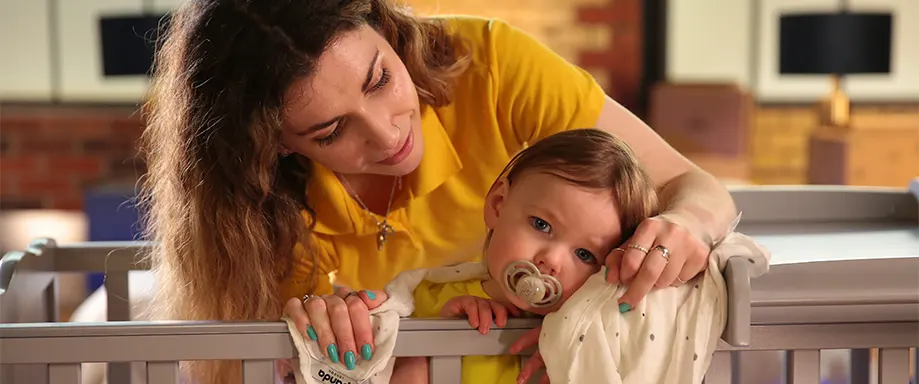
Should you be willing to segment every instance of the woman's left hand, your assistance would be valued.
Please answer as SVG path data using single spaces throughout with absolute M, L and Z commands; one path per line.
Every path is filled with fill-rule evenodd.
M 630 285 L 619 301 L 620 312 L 627 312 L 643 300 L 653 287 L 664 287 L 681 285 L 692 279 L 706 268 L 710 247 L 706 245 L 682 225 L 664 216 L 658 216 L 644 220 L 637 228 L 633 236 L 611 252 L 606 259 L 607 281 L 612 284 L 622 282 Z

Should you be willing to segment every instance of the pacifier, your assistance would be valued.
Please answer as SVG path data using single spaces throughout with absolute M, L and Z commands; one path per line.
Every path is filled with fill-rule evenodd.
M 537 266 L 531 262 L 522 260 L 511 263 L 505 270 L 504 275 L 504 282 L 505 288 L 530 305 L 538 308 L 551 306 L 557 303 L 562 297 L 562 285 L 556 278 L 550 275 L 545 275 L 540 272 Z

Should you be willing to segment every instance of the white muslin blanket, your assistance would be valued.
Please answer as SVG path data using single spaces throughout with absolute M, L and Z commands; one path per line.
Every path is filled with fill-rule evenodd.
M 483 263 L 469 262 L 453 266 L 405 271 L 396 276 L 384 289 L 389 297 L 385 303 L 370 312 L 375 344 L 373 355 L 370 361 L 358 361 L 355 370 L 348 371 L 341 362 L 332 364 L 323 354 L 316 342 L 305 340 L 291 319 L 284 317 L 298 352 L 298 360 L 293 362 L 297 384 L 382 384 L 389 383 L 394 360 L 393 351 L 396 342 L 400 318 L 410 316 L 414 309 L 413 294 L 416 287 L 424 280 L 436 283 L 447 283 L 487 278 L 487 272 Z
M 606 282 L 604 272 L 595 274 L 556 312 L 545 316 L 539 342 L 539 350 L 546 363 L 546 370 L 552 383 L 629 384 L 672 384 L 701 383 L 726 323 L 727 292 L 722 273 L 729 257 L 745 257 L 751 263 L 750 277 L 760 276 L 768 271 L 770 253 L 752 239 L 740 233 L 732 232 L 712 251 L 707 271 L 683 285 L 652 290 L 641 303 L 625 314 L 619 314 L 617 299 L 623 295 L 627 287 L 623 285 L 612 285 Z

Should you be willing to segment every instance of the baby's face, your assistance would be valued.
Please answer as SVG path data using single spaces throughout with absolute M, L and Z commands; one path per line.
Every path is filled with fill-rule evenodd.
M 605 261 L 606 256 L 621 240 L 621 231 L 618 208 L 613 200 L 611 191 L 588 189 L 574 185 L 552 174 L 541 172 L 528 172 L 520 176 L 509 189 L 505 181 L 496 186 L 486 200 L 485 222 L 492 235 L 485 252 L 485 259 L 493 280 L 503 282 L 505 270 L 511 263 L 522 260 L 530 261 L 537 266 L 541 274 L 547 274 L 556 278 L 562 285 L 562 300 L 550 307 L 533 308 L 501 285 L 505 298 L 517 307 L 535 313 L 546 314 L 555 310 L 592 275 L 598 272 Z

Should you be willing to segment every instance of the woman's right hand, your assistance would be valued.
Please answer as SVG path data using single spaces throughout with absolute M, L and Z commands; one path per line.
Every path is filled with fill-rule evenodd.
M 359 358 L 365 360 L 371 360 L 375 347 L 370 322 L 369 311 L 383 304 L 388 298 L 385 292 L 364 290 L 359 292 L 353 291 L 321 296 L 309 296 L 304 300 L 292 298 L 287 303 L 283 312 L 293 320 L 304 339 L 318 342 L 320 348 L 333 363 L 341 363 L 349 370 L 354 369 Z

